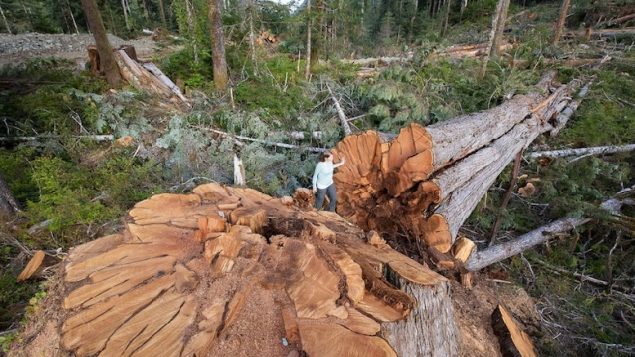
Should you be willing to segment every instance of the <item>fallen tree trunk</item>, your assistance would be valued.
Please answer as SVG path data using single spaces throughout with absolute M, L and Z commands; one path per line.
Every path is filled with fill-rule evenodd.
M 184 104 L 189 105 L 186 99 L 182 94 L 179 88 L 152 63 L 140 63 L 131 58 L 125 50 L 120 49 L 115 51 L 114 56 L 120 71 L 122 77 L 129 83 L 137 89 L 144 90 L 169 99 L 175 98 Z
M 68 137 L 73 138 L 89 140 L 101 142 L 102 141 L 114 141 L 114 135 L 74 135 L 70 136 L 52 135 L 42 135 L 40 136 L 32 136 L 10 137 L 0 137 L 0 142 L 9 142 L 32 141 L 37 141 L 49 139 L 59 139 Z
M 589 218 L 562 218 L 524 234 L 507 242 L 495 245 L 471 255 L 464 267 L 469 271 L 477 271 L 518 254 L 532 247 L 545 242 L 558 234 L 566 232 L 592 220 Z M 620 199 L 612 198 L 602 203 L 601 207 L 610 213 L 615 214 L 619 213 L 622 204 Z M 630 192 L 635 188 L 631 188 L 621 192 L 618 195 Z
M 331 98 L 333 101 L 342 127 L 345 135 L 346 136 L 350 135 L 352 132 L 349 124 L 347 120 L 346 116 L 341 107 L 338 100 L 337 99 L 328 84 L 326 84 L 327 89 Z
M 580 31 L 576 31 L 568 32 L 566 36 L 569 37 L 588 37 L 586 38 L 595 37 L 605 37 L 626 36 L 630 36 L 635 35 L 635 27 L 630 27 L 626 28 L 604 29 L 589 29 Z
M 496 178 L 518 151 L 525 148 L 539 135 L 551 129 L 551 121 L 571 100 L 570 95 L 579 85 L 578 81 L 557 87 L 548 95 L 542 94 L 550 88 L 554 73 L 549 73 L 538 84 L 539 92 L 516 96 L 498 107 L 482 112 L 464 116 L 424 128 L 415 124 L 403 129 L 395 136 L 370 131 L 348 137 L 338 144 L 333 152 L 337 160 L 341 154 L 347 158 L 347 165 L 342 166 L 334 177 L 338 187 L 338 212 L 365 229 L 372 229 L 390 236 L 404 234 L 443 253 L 450 251 L 459 229 Z
M 624 145 L 605 146 L 569 149 L 546 151 L 531 152 L 525 155 L 526 158 L 534 159 L 542 157 L 555 158 L 559 158 L 572 156 L 591 155 L 597 155 L 627 152 L 635 150 L 635 144 L 630 144 Z

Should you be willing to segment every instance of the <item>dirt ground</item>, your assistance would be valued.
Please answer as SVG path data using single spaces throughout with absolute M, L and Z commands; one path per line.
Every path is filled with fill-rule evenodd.
M 87 56 L 86 47 L 95 43 L 92 34 L 81 34 L 77 35 L 65 34 L 50 34 L 30 33 L 13 35 L 4 33 L 0 35 L 0 67 L 9 64 L 17 64 L 35 57 L 55 57 L 67 59 L 76 63 L 79 69 L 83 69 L 87 61 Z M 164 51 L 168 51 L 173 50 L 178 47 L 158 47 L 156 42 L 149 36 L 144 36 L 130 40 L 125 40 L 113 35 L 108 35 L 110 42 L 113 47 L 118 47 L 125 44 L 133 45 L 140 60 L 150 60 L 154 54 Z

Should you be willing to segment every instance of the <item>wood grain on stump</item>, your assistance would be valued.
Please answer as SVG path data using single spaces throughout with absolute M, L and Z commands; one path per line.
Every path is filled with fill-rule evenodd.
M 214 184 L 198 186 L 192 194 L 158 194 L 134 206 L 122 232 L 101 238 L 72 249 L 65 261 L 64 270 L 65 295 L 62 308 L 65 316 L 60 328 L 62 348 L 78 356 L 160 356 L 265 355 L 286 356 L 292 349 L 303 350 L 312 356 L 395 356 L 395 350 L 382 336 L 382 324 L 402 320 L 419 307 L 414 297 L 387 281 L 383 273 L 387 268 L 404 283 L 430 290 L 447 280 L 381 242 L 380 236 L 372 239 L 375 245 L 367 244 L 367 233 L 333 213 L 301 210 L 296 206 L 250 189 L 234 189 Z M 290 345 L 286 347 L 279 342 L 284 336 Z

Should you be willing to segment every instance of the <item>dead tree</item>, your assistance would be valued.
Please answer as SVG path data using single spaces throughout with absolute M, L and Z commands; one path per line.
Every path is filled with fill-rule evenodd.
M 100 65 L 110 86 L 114 88 L 120 84 L 121 76 L 113 55 L 112 47 L 108 39 L 99 10 L 96 4 L 95 0 L 82 0 L 82 5 L 91 31 L 92 31 L 96 44 L 100 59 Z

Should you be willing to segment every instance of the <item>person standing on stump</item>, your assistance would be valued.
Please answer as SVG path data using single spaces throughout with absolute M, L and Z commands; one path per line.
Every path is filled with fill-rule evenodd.
M 316 195 L 316 208 L 320 210 L 323 204 L 325 195 L 328 195 L 329 201 L 328 211 L 335 212 L 336 204 L 336 187 L 333 180 L 333 173 L 334 169 L 345 164 L 345 159 L 343 156 L 341 161 L 337 164 L 333 164 L 333 155 L 327 151 L 319 155 L 319 162 L 316 166 L 313 178 L 313 191 Z

